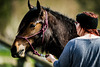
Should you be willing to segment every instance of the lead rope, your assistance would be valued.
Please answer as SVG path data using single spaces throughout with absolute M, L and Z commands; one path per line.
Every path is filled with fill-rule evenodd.
M 48 20 L 47 11 L 46 13 L 45 16 L 46 14 L 45 24 L 43 24 L 43 29 L 42 27 L 43 34 L 42 43 L 43 45 L 44 39 L 44 34 L 46 31 L 48 27 Z M 35 55 L 42 56 L 43 57 L 47 57 L 48 55 L 39 54 L 38 52 L 34 50 L 33 46 L 30 44 L 33 50 Z M 46 29 L 45 30 L 45 28 L 46 28 Z
M 48 27 L 48 20 L 47 11 L 46 14 L 45 24 L 43 24 L 43 28 L 42 29 L 43 33 L 42 44 L 44 40 L 44 34 Z M 45 28 L 46 26 L 46 30 Z
M 45 24 L 43 24 L 42 32 L 43 32 L 42 45 L 44 41 L 44 34 L 46 31 L 48 27 L 48 20 L 47 11 L 46 13 L 45 16 L 46 14 Z M 34 50 L 33 46 L 29 43 L 33 50 L 35 55 L 42 56 L 43 57 L 47 57 L 48 55 L 39 54 L 38 52 Z M 28 40 L 27 40 L 28 42 L 30 41 Z

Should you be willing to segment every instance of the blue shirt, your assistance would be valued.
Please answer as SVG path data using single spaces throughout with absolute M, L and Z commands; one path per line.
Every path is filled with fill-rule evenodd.
M 59 59 L 57 60 L 59 61 L 55 61 L 53 65 L 55 66 L 53 67 L 100 67 L 100 38 L 86 39 L 82 39 L 77 38 L 70 40 L 65 47 Z

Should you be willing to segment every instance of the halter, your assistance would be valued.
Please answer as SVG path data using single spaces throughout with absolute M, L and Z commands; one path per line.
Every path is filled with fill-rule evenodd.
M 33 54 L 40 56 L 47 57 L 45 55 L 41 54 L 38 53 L 34 48 L 28 39 L 32 37 L 37 35 L 42 32 L 42 36 L 43 34 L 42 39 L 42 44 L 44 40 L 44 34 L 46 31 L 48 27 L 48 16 L 46 10 L 45 12 L 45 18 L 46 16 L 44 23 L 43 22 L 43 27 L 40 31 L 35 34 L 32 35 L 28 37 L 18 36 L 16 36 L 16 38 L 20 38 L 24 39 L 28 42 L 31 47 L 33 51 Z

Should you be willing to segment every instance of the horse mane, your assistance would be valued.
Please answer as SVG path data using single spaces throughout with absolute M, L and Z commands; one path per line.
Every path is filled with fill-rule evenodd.
M 56 11 L 54 11 L 49 8 L 47 8 L 43 7 L 43 9 L 47 11 L 48 12 L 49 12 L 54 16 L 55 16 L 57 20 L 61 21 L 61 24 L 62 22 L 65 26 L 67 28 L 65 29 L 70 28 L 70 32 L 68 31 L 71 35 L 72 34 L 69 40 L 73 38 L 79 36 L 75 34 L 72 33 L 76 33 L 75 29 L 76 31 L 75 23 L 74 25 L 75 20 L 71 18 L 69 18 L 69 17 L 62 14 Z M 73 30 L 74 27 L 74 32 Z
M 75 32 L 76 28 L 74 23 L 76 22 L 74 19 L 70 18 L 69 17 L 62 14 L 56 11 L 54 11 L 49 8 L 47 8 L 43 7 L 43 9 L 47 11 L 48 12 L 49 12 L 54 16 L 55 16 L 57 20 L 58 20 L 65 25 L 66 29 L 69 28 L 70 28 L 70 33 L 68 30 L 68 32 L 73 35 L 70 36 L 72 36 L 69 40 L 73 38 L 79 36 L 75 34 L 72 34 L 77 32 L 76 31 Z M 74 32 L 73 30 L 74 27 Z
M 64 22 L 71 21 L 69 22 L 73 24 L 75 21 L 74 19 L 70 18 L 69 17 L 62 14 L 56 11 L 54 11 L 49 8 L 43 7 L 46 11 L 51 13 L 53 15 L 59 20 Z

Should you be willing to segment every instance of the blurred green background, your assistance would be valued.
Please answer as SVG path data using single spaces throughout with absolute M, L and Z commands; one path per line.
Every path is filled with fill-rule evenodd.
M 0 39 L 2 39 L 2 37 L 6 40 L 12 44 L 14 39 L 17 34 L 17 29 L 21 21 L 24 16 L 28 11 L 29 10 L 27 4 L 27 0 L 0 0 Z M 77 14 L 84 11 L 90 11 L 95 13 L 99 15 L 100 15 L 100 0 L 39 0 L 41 5 L 45 7 L 49 7 L 51 9 L 55 11 L 57 11 L 62 14 L 68 16 L 70 18 L 71 18 L 75 19 Z M 10 54 L 10 50 L 5 47 L 4 47 L 2 43 L 0 43 L 0 67 L 17 67 L 17 63 L 18 59 L 12 58 Z M 27 65 L 31 65 L 29 66 L 28 67 L 34 67 L 34 63 L 32 59 L 28 58 L 28 60 L 26 64 L 25 66 L 24 64 L 24 67 L 26 67 L 28 66 Z M 36 6 L 36 1 L 38 0 L 30 0 L 31 4 L 35 6 Z M 98 28 L 99 29 L 100 27 L 100 22 Z

